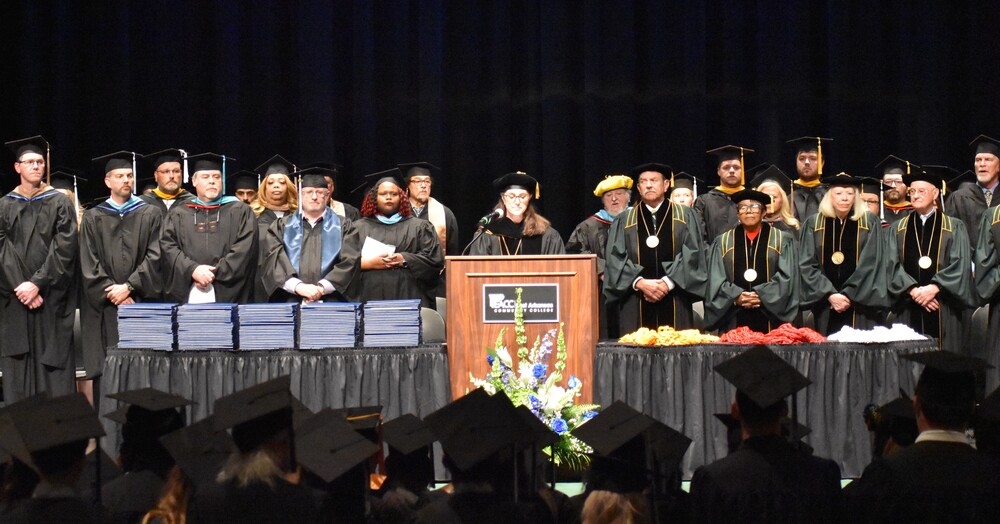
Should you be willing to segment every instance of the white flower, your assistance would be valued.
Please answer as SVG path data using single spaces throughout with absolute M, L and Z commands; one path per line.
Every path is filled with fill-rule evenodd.
M 512 359 L 506 347 L 501 347 L 494 350 L 497 356 L 503 364 L 509 368 L 513 368 Z
M 521 381 L 525 383 L 529 383 L 533 378 L 533 368 L 527 360 L 523 360 L 519 362 L 518 371 Z

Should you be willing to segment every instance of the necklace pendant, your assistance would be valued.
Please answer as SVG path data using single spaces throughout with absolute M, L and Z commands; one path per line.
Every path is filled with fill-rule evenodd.
M 654 249 L 658 246 L 660 242 L 658 237 L 655 235 L 651 235 L 646 238 L 645 243 L 649 248 Z
M 932 259 L 928 256 L 921 256 L 918 260 L 918 264 L 921 269 L 929 269 L 932 265 Z
M 743 275 L 745 280 L 748 282 L 752 282 L 756 280 L 758 275 L 757 271 L 752 268 L 745 270 Z
M 831 262 L 836 265 L 840 265 L 845 261 L 845 256 L 843 252 L 839 251 L 835 251 L 831 256 Z

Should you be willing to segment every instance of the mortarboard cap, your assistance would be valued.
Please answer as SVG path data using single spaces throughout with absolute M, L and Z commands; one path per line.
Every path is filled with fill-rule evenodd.
M 925 171 L 922 167 L 911 171 L 910 173 L 903 176 L 903 183 L 909 188 L 913 182 L 920 181 L 929 183 L 939 190 L 943 188 L 943 181 L 941 176 L 935 171 Z
M 298 170 L 295 165 L 280 155 L 275 155 L 255 168 L 254 172 L 264 177 L 273 174 L 283 174 L 287 176 Z
M 730 195 L 730 198 L 733 203 L 738 203 L 745 200 L 750 200 L 758 202 L 765 206 L 771 204 L 772 200 L 771 196 L 756 190 L 748 189 L 744 189 Z
M 518 429 L 522 429 L 520 419 L 513 407 L 504 410 L 502 404 L 493 400 L 483 389 L 479 388 L 432 413 L 425 418 L 425 422 L 440 442 L 445 452 L 460 470 L 466 471 L 506 448 L 515 445 L 519 440 Z
M 330 409 L 324 409 L 306 420 L 297 430 L 297 458 L 303 466 L 320 477 L 326 482 L 330 482 L 359 463 L 365 460 L 378 451 L 378 446 L 353 429 L 341 415 Z
M 780 421 L 782 435 L 794 442 L 800 440 L 812 432 L 811 428 L 791 419 L 788 417 L 783 417 Z
M 689 173 L 683 172 L 674 173 L 674 177 L 671 183 L 671 189 L 688 189 L 694 191 L 696 184 L 695 177 Z
M 947 373 L 956 373 L 971 372 L 993 368 L 993 366 L 981 359 L 957 354 L 953 352 L 940 350 L 932 350 L 924 352 L 912 354 L 902 355 L 902 358 L 923 364 L 928 368 Z
M 437 178 L 440 174 L 440 168 L 432 164 L 425 162 L 416 162 L 412 163 L 404 163 L 397 166 L 403 174 L 405 183 L 409 184 L 410 176 L 430 176 L 433 178 Z
M 937 178 L 941 180 L 941 185 L 938 187 L 944 191 L 952 191 L 958 187 L 948 186 L 948 181 L 957 177 L 960 176 L 960 172 L 956 169 L 947 166 L 939 165 L 923 165 L 921 169 L 926 173 L 932 174 Z
M 344 419 L 352 428 L 373 442 L 377 443 L 381 441 L 382 406 L 362 406 L 358 407 L 353 407 L 333 409 L 332 413 Z
M 508 173 L 493 180 L 492 185 L 495 191 L 502 193 L 513 187 L 522 189 L 526 191 L 536 199 L 540 198 L 540 188 L 537 180 L 524 172 L 519 171 Z
M 102 169 L 101 173 L 106 174 L 117 169 L 131 169 L 134 175 L 137 168 L 136 163 L 143 157 L 140 154 L 128 151 L 119 151 L 114 153 L 91 159 Z
M 195 486 L 203 485 L 212 483 L 230 456 L 237 449 L 230 435 L 224 430 L 216 429 L 214 425 L 215 417 L 211 416 L 200 421 L 160 437 L 160 442 L 183 472 L 190 478 Z
M 860 192 L 865 193 L 880 194 L 883 186 L 881 180 L 873 177 L 856 177 L 860 182 Z
M 741 428 L 741 424 L 740 420 L 735 417 L 730 413 L 715 413 L 714 417 L 724 425 L 728 430 L 737 429 Z
M 609 456 L 633 439 L 641 435 L 652 426 L 655 420 L 643 414 L 621 401 L 616 401 L 610 405 L 605 407 L 594 417 L 580 425 L 573 431 L 573 435 L 590 446 L 599 454 Z
M 193 402 L 181 396 L 168 393 L 149 387 L 140 389 L 105 395 L 109 398 L 117 400 L 122 403 L 140 407 L 150 411 L 158 411 L 179 408 L 193 404 Z
M 968 145 L 975 147 L 975 154 L 988 153 L 998 157 L 1000 157 L 1000 141 L 985 135 L 979 135 Z
M 13 420 L 13 425 L 23 442 L 27 451 L 32 453 L 75 442 L 105 435 L 96 413 L 82 394 L 74 394 L 52 398 L 43 398 L 31 401 L 22 408 L 4 411 Z
M 64 167 L 58 167 L 53 169 L 50 175 L 52 187 L 57 189 L 74 190 L 79 184 L 79 182 L 87 182 L 88 180 L 81 176 L 82 171 Z
M 899 417 L 911 419 L 915 419 L 912 399 L 907 396 L 901 396 L 878 407 L 878 411 L 880 415 L 886 415 L 892 417 Z
M 947 181 L 947 186 L 949 187 L 949 191 L 954 191 L 966 184 L 977 184 L 977 179 L 973 170 L 966 170 L 966 171 Z
M 246 170 L 241 170 L 229 176 L 227 182 L 228 186 L 232 191 L 241 190 L 258 190 L 259 186 L 259 177 L 257 173 Z
M 306 405 L 293 395 L 291 399 L 291 407 L 293 415 L 293 427 L 297 428 L 300 424 L 309 418 L 314 414 Z
M 627 176 L 619 174 L 607 176 L 600 182 L 599 182 L 594 191 L 594 195 L 597 197 L 601 197 L 609 191 L 620 189 L 631 190 L 634 183 L 633 179 Z
M 181 149 L 172 148 L 144 155 L 144 158 L 151 159 L 151 167 L 153 171 L 156 171 L 162 163 L 173 162 L 182 163 L 186 155 Z
M 880 178 L 890 170 L 901 171 L 904 175 L 914 170 L 918 170 L 920 166 L 893 155 L 888 155 L 887 157 L 878 163 L 875 167 L 877 176 Z
M 31 137 L 7 142 L 5 144 L 14 154 L 18 161 L 24 154 L 29 152 L 41 155 L 48 160 L 48 155 L 50 147 L 49 143 L 41 136 L 35 136 Z
M 761 408 L 768 408 L 809 385 L 811 381 L 765 346 L 757 345 L 726 361 L 714 366 L 715 371 L 745 394 Z
M 41 395 L 34 395 L 7 406 L 0 411 L 0 448 L 25 464 L 33 467 L 30 452 L 15 424 L 15 418 L 23 418 L 28 417 L 33 406 L 46 398 Z
M 831 186 L 848 186 L 858 188 L 862 185 L 862 181 L 861 177 L 856 177 L 845 172 L 841 172 L 834 175 L 828 175 L 821 178 L 822 183 Z
M 792 193 L 792 180 L 782 171 L 776 166 L 772 164 L 763 164 L 750 169 L 748 173 L 750 180 L 748 186 L 754 189 L 758 189 L 760 185 L 766 182 L 772 182 L 776 184 L 788 195 Z
M 556 433 L 533 413 L 527 406 L 522 405 L 514 408 L 520 420 L 522 426 L 528 430 L 522 434 L 524 444 L 529 445 L 534 444 L 540 448 L 555 444 L 560 441 L 560 436 Z
M 124 440 L 139 439 L 154 439 L 184 426 L 184 412 L 178 409 L 193 403 L 189 400 L 180 396 L 167 393 L 151 388 L 141 389 L 106 395 L 112 399 L 118 400 L 120 404 L 125 404 L 122 434 Z
M 305 174 L 304 171 L 300 178 L 300 187 L 315 188 L 319 188 L 326 189 L 328 186 L 324 175 L 316 173 L 311 173 Z
M 213 153 L 203 153 L 189 156 L 188 159 L 191 163 L 190 171 L 192 174 L 201 171 L 222 171 L 224 176 L 226 171 L 225 167 L 235 161 L 235 158 Z
M 821 150 L 823 145 L 828 142 L 833 142 L 832 138 L 815 137 L 811 136 L 807 136 L 788 140 L 786 142 L 787 144 L 791 144 L 795 146 L 797 152 L 810 151 L 817 151 Z
M 392 168 L 390 169 L 365 175 L 365 181 L 361 187 L 376 188 L 384 182 L 388 181 L 391 182 L 401 189 L 406 189 L 407 185 L 404 183 L 402 173 L 398 168 Z
M 649 162 L 634 167 L 630 170 L 631 176 L 637 179 L 642 172 L 657 172 L 662 174 L 665 179 L 670 179 L 674 172 L 673 168 L 671 166 L 661 163 Z
M 285 375 L 217 399 L 214 404 L 214 426 L 217 430 L 232 428 L 233 439 L 240 451 L 245 453 L 251 451 L 281 432 L 292 427 L 292 395 L 290 391 L 290 375 Z
M 754 152 L 754 150 L 740 146 L 728 145 L 709 150 L 705 153 L 716 156 L 719 163 L 729 160 L 740 159 L 742 164 L 745 154 Z
M 115 410 L 105 414 L 104 417 L 112 421 L 123 425 L 126 423 L 128 410 L 129 410 L 130 406 L 126 405 Z
M 383 424 L 383 438 L 390 448 L 403 454 L 409 454 L 428 446 L 436 440 L 429 427 L 418 417 L 412 414 L 405 414 Z

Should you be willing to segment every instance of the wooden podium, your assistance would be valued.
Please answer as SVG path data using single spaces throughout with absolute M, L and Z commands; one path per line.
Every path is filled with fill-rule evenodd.
M 452 399 L 459 398 L 472 389 L 469 374 L 482 379 L 488 372 L 487 348 L 493 346 L 501 328 L 507 327 L 505 338 L 512 357 L 517 362 L 513 315 L 508 323 L 486 323 L 483 311 L 489 307 L 491 315 L 496 311 L 490 301 L 500 301 L 499 294 L 484 293 L 484 286 L 536 286 L 550 293 L 557 286 L 559 320 L 524 324 L 530 350 L 536 338 L 551 329 L 558 329 L 560 321 L 564 323 L 567 356 L 562 385 L 573 375 L 584 382 L 578 402 L 592 403 L 593 358 L 598 336 L 598 322 L 596 256 L 592 255 L 557 255 L 490 257 L 476 256 L 446 256 L 447 286 L 447 339 Z M 555 362 L 555 350 L 553 350 L 549 370 Z M 508 294 L 506 304 L 515 297 Z

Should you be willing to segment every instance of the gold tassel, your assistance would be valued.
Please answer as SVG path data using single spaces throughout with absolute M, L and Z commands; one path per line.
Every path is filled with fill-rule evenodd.
M 740 157 L 741 177 L 741 181 L 740 185 L 745 187 L 745 177 L 744 154 L 744 148 L 740 146 Z
M 823 169 L 822 146 L 822 138 L 817 137 L 817 162 L 818 172 L 817 170 L 818 175 L 823 175 Z
M 910 164 L 908 160 L 906 162 L 906 174 L 909 175 L 910 173 Z

